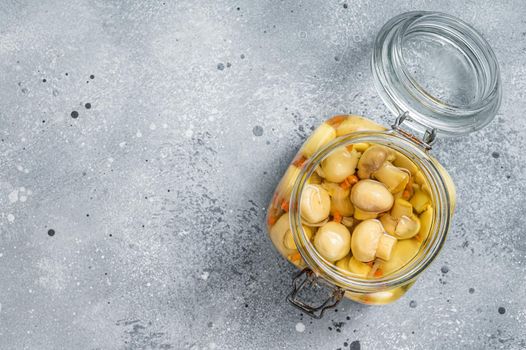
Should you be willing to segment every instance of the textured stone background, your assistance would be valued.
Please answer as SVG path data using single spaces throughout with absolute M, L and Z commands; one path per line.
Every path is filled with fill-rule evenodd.
M 4 1 L 0 9 L 0 349 L 438 349 L 526 349 L 526 180 L 526 117 L 526 3 L 522 1 L 392 1 L 381 4 L 375 1 L 162 1 L 138 2 L 72 0 L 68 1 Z M 307 319 L 285 302 L 294 270 L 273 250 L 264 228 L 265 208 L 288 162 L 312 128 L 333 113 L 353 111 L 387 124 L 393 119 L 375 93 L 368 64 L 374 35 L 390 17 L 411 9 L 442 10 L 463 18 L 479 29 L 492 45 L 501 64 L 504 98 L 500 113 L 487 128 L 464 138 L 439 140 L 433 152 L 449 169 L 457 184 L 459 199 L 454 224 L 441 255 L 402 300 L 386 307 L 367 307 L 346 301 L 322 320 Z M 299 322 L 305 325 L 304 333 L 295 330 Z

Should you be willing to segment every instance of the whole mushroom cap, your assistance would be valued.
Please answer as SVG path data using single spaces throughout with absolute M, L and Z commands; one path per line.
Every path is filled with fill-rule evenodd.
M 351 248 L 351 235 L 346 226 L 336 222 L 332 221 L 327 223 L 318 230 L 314 239 L 314 245 L 320 255 L 324 257 L 327 260 L 333 262 L 341 259 L 347 255 Z
M 385 161 L 392 161 L 395 159 L 395 155 L 393 151 L 385 146 L 379 145 L 374 145 L 365 150 L 357 164 L 358 172 L 358 176 L 362 179 L 367 179 L 371 177 L 371 174 L 381 168 Z
M 381 222 L 375 219 L 370 219 L 364 221 L 357 225 L 352 234 L 351 247 L 353 257 L 362 262 L 366 262 L 373 261 L 376 256 L 376 252 L 380 239 L 384 232 Z
M 355 206 L 363 211 L 374 213 L 379 213 L 387 211 L 392 207 L 394 200 L 393 196 L 383 183 L 373 180 L 366 179 L 368 180 L 361 180 L 352 187 L 351 194 L 351 201 Z
M 331 205 L 330 197 L 327 191 L 321 185 L 307 184 L 304 189 L 301 196 L 300 205 L 301 215 L 304 220 L 309 223 L 317 223 L 323 221 L 329 216 Z

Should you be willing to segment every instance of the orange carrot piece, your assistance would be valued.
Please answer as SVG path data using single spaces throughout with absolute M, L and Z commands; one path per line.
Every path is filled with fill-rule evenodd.
M 301 154 L 291 163 L 294 165 L 299 168 L 303 166 L 303 165 L 307 159 L 303 154 Z
M 379 269 L 377 269 L 374 274 L 375 277 L 379 277 L 378 278 L 383 276 L 383 272 Z
M 350 188 L 351 186 L 351 185 L 348 180 L 347 177 L 341 184 L 340 182 L 340 187 L 345 190 Z
M 409 200 L 411 196 L 411 192 L 410 191 L 406 189 L 407 190 L 404 190 L 402 195 L 403 199 L 408 200 Z
M 286 200 L 284 198 L 281 204 L 281 209 L 285 211 L 286 212 L 290 211 L 289 210 L 289 202 Z
M 339 126 L 348 116 L 346 115 L 337 115 L 327 120 L 326 123 L 331 126 L 335 128 Z
M 340 213 L 336 211 L 333 216 L 333 221 L 338 222 L 336 223 L 340 223 L 342 219 L 342 217 Z
M 353 145 L 352 144 L 347 146 L 346 147 L 347 149 L 350 153 L 353 149 Z
M 355 184 L 359 181 L 358 177 L 355 175 L 350 175 L 347 179 L 347 180 L 350 184 L 351 186 Z
M 267 221 L 268 225 L 274 225 L 276 223 L 277 219 L 274 215 L 269 215 Z
M 294 262 L 299 261 L 301 258 L 301 256 L 299 252 L 297 252 L 289 256 L 289 259 Z

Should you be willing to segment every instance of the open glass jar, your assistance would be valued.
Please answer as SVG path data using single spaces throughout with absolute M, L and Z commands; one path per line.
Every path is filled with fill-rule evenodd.
M 458 19 L 442 13 L 430 12 L 410 12 L 399 15 L 386 23 L 377 36 L 372 57 L 372 69 L 377 90 L 388 107 L 397 116 L 391 130 L 359 116 L 335 116 L 320 125 L 304 143 L 278 185 L 268 209 L 267 221 L 270 238 L 279 252 L 302 271 L 293 281 L 293 290 L 287 298 L 291 303 L 313 317 L 320 317 L 327 308 L 334 307 L 344 296 L 361 303 L 381 305 L 395 301 L 405 293 L 438 254 L 446 239 L 455 205 L 455 188 L 449 174 L 430 154 L 431 145 L 437 135 L 458 136 L 480 129 L 493 119 L 500 105 L 501 95 L 500 74 L 495 56 L 488 44 L 472 27 Z M 353 197 L 354 186 L 367 181 L 386 187 L 390 192 L 390 206 L 373 213 L 364 210 Z M 305 212 L 304 195 L 313 188 L 328 190 L 331 209 L 315 220 Z M 383 233 L 373 242 L 378 255 L 363 259 L 363 249 L 358 244 L 357 227 L 365 223 L 382 227 Z M 324 285 L 331 289 L 330 297 L 315 306 L 301 300 L 299 291 L 312 285 Z M 356 162 L 336 169 L 350 169 L 343 179 L 327 174 L 328 162 L 339 152 L 347 153 L 350 162 L 354 156 Z M 410 217 L 418 224 L 413 233 L 405 236 L 398 231 L 401 218 L 394 213 L 397 201 L 410 207 L 406 220 Z M 375 165 L 374 173 L 364 174 L 365 155 L 374 148 L 385 150 L 391 158 Z M 392 186 L 381 177 L 380 169 L 385 167 L 398 173 L 406 181 Z M 324 242 L 320 235 L 326 235 L 325 227 L 329 222 L 342 228 L 343 236 L 333 236 Z M 329 188 L 338 190 L 343 187 L 347 208 L 335 210 L 335 195 Z M 341 238 L 343 242 L 335 256 L 323 250 Z M 384 237 L 389 253 L 380 254 L 380 246 Z M 373 191 L 364 188 L 362 196 L 369 196 Z M 394 227 L 388 230 L 389 222 L 394 218 Z M 347 211 L 343 217 L 339 211 Z

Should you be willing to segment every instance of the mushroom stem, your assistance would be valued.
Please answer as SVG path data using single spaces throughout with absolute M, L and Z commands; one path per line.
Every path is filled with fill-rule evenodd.
M 372 267 L 368 274 L 369 279 L 370 278 L 373 278 L 376 272 L 380 266 L 381 265 L 381 261 L 378 259 L 377 258 L 374 262 Z

